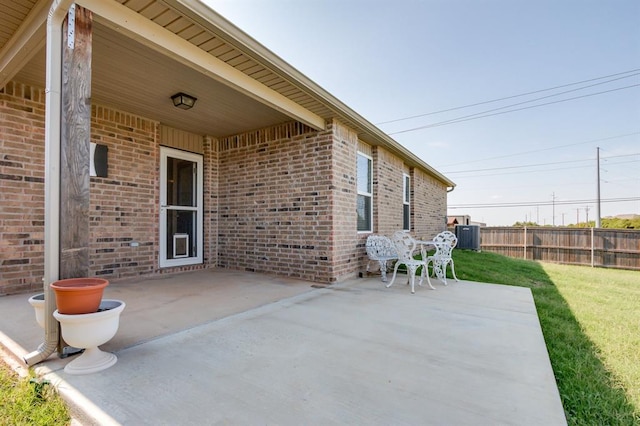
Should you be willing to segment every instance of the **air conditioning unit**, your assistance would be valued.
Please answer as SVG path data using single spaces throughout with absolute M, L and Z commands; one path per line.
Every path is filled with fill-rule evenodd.
M 456 248 L 463 249 L 468 249 L 478 251 L 480 251 L 480 225 L 455 225 L 455 234 L 458 239 L 458 244 L 457 242 Z

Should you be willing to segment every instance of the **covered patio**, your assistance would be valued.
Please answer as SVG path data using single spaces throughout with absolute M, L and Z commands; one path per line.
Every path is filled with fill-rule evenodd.
M 105 297 L 126 301 L 117 335 L 101 349 L 117 353 L 118 363 L 103 372 L 82 376 L 69 376 L 62 369 L 73 357 L 61 360 L 55 354 L 35 369 L 53 382 L 69 401 L 82 423 L 117 424 L 474 424 L 553 425 L 566 423 L 530 289 L 462 281 L 444 286 L 435 279 L 436 291 L 420 286 L 412 296 L 401 275 L 399 284 L 387 289 L 378 277 L 355 279 L 325 287 L 311 282 L 229 270 L 208 270 L 115 282 L 105 291 Z M 0 298 L 0 342 L 19 359 L 41 341 L 42 330 L 37 326 L 25 294 Z

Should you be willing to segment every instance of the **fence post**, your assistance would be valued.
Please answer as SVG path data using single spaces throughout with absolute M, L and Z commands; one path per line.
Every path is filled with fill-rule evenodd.
M 527 228 L 528 227 L 524 226 L 524 245 L 523 243 L 524 250 L 524 258 L 526 261 L 527 257 Z
M 594 229 L 592 226 L 591 231 L 591 267 L 594 267 Z

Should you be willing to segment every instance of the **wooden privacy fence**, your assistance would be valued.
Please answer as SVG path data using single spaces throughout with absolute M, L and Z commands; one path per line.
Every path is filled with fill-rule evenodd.
M 481 249 L 511 257 L 565 264 L 587 265 L 599 267 L 640 270 L 640 230 L 580 228 L 534 227 L 480 227 Z

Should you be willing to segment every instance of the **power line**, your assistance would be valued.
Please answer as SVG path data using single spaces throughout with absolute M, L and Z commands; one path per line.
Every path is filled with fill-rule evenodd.
M 547 173 L 553 171 L 564 171 L 574 169 L 579 169 L 590 168 L 593 166 L 590 164 L 586 164 L 588 165 L 569 167 L 565 167 L 545 169 L 533 170 L 524 170 L 509 172 L 502 173 L 484 174 L 464 176 L 457 176 L 456 179 L 474 178 L 475 179 L 483 177 L 487 177 L 509 175 L 517 175 L 531 173 Z M 640 161 L 640 160 L 632 160 L 630 161 L 620 162 L 614 163 L 610 163 L 610 165 L 614 165 L 632 163 Z
M 607 165 L 613 165 L 626 164 L 640 162 L 640 159 L 636 159 L 634 160 L 622 161 L 610 163 L 607 163 Z
M 573 169 L 582 169 L 592 167 L 592 165 L 585 165 L 583 166 L 566 167 L 536 170 L 527 170 L 510 172 L 500 173 L 487 174 L 464 176 L 459 176 L 455 178 L 458 179 L 472 178 L 476 179 L 482 177 L 487 177 L 509 175 L 517 175 L 529 173 L 542 173 L 542 172 L 546 173 L 552 171 L 563 171 Z
M 588 158 L 590 159 L 575 160 L 571 160 L 555 162 L 542 163 L 512 166 L 490 168 L 480 169 L 464 170 L 452 171 L 446 171 L 442 173 L 449 174 L 466 173 L 477 172 L 490 171 L 512 169 L 534 167 L 552 165 L 573 163 L 582 162 L 592 161 L 595 159 Z M 613 158 L 626 157 L 631 156 L 640 155 L 640 153 L 636 153 L 632 154 L 626 154 L 614 156 L 604 157 L 600 160 L 607 160 Z M 623 164 L 627 162 L 621 163 L 609 163 L 612 164 Z M 630 162 L 640 161 L 640 160 L 633 160 Z
M 548 98 L 554 97 L 573 92 L 596 86 L 609 83 L 610 82 L 639 75 L 640 73 L 637 73 L 622 77 L 621 77 L 603 82 L 597 83 L 590 85 L 557 93 L 541 97 L 528 100 L 521 102 L 500 107 L 469 115 L 461 118 L 465 118 L 479 116 L 491 112 L 502 110 L 516 106 L 525 104 Z M 459 119 L 452 119 L 451 121 L 456 121 Z M 588 94 L 587 96 L 592 96 Z
M 388 133 L 389 135 L 393 135 L 411 132 L 424 129 L 463 122 L 499 115 L 550 105 L 589 97 L 627 89 L 640 86 L 640 84 L 636 84 L 608 90 L 559 100 L 520 108 L 516 108 L 511 110 L 482 115 L 488 111 L 483 112 L 461 117 L 455 119 L 447 120 L 413 128 L 400 131 L 392 132 Z
M 491 191 L 492 193 L 498 190 L 518 189 L 521 190 L 527 188 L 531 188 L 540 189 L 540 183 L 526 184 L 517 184 L 505 186 L 501 185 L 493 185 L 493 183 L 489 189 L 486 184 L 482 184 L 478 182 L 478 185 L 466 184 L 464 185 L 464 189 L 467 190 L 473 189 L 478 194 L 484 191 Z M 582 186 L 587 186 L 591 187 L 593 185 L 593 181 L 584 181 L 580 182 L 563 182 L 562 185 L 563 188 L 569 187 Z
M 524 93 L 471 104 L 461 106 L 438 111 L 400 118 L 377 123 L 375 125 L 381 125 L 386 124 L 433 115 L 472 107 L 506 100 L 530 95 L 558 89 L 599 80 L 606 78 L 614 77 L 639 71 L 640 69 L 635 69 L 618 73 L 595 78 L 581 81 L 548 88 Z
M 627 182 L 631 181 L 635 182 L 639 180 L 640 178 L 640 177 L 632 177 L 624 175 L 621 176 L 625 179 L 618 178 L 620 179 L 606 179 L 608 180 L 603 179 L 603 182 L 609 184 L 613 184 L 619 187 L 618 183 L 621 182 Z M 637 189 L 639 188 L 635 185 L 633 189 Z
M 469 208 L 467 209 L 476 208 L 499 208 L 522 207 L 545 206 L 549 206 L 553 204 L 558 205 L 592 204 L 595 203 L 596 199 L 587 199 L 583 200 L 546 201 L 530 202 L 497 203 L 475 204 L 461 204 L 448 206 L 449 209 Z M 626 202 L 640 201 L 640 197 L 628 197 L 624 198 L 619 198 L 601 199 L 601 203 Z
M 498 156 L 479 159 L 457 163 L 454 163 L 441 166 L 439 167 L 443 167 L 482 162 L 492 160 L 512 157 L 522 155 L 524 155 L 558 149 L 579 145 L 621 138 L 630 136 L 639 135 L 640 132 L 634 132 L 625 134 L 596 139 L 580 142 L 563 145 L 555 146 L 551 147 L 517 153 L 509 154 Z
M 477 169 L 467 170 L 449 171 L 445 171 L 442 173 L 449 174 L 465 173 L 478 172 L 488 171 L 501 170 L 512 169 L 543 166 L 559 164 L 563 164 L 579 162 L 593 161 L 590 159 L 586 159 L 582 160 L 572 160 L 557 162 L 541 163 L 525 165 L 515 166 L 498 167 L 494 168 Z
M 640 155 L 640 153 L 633 153 L 629 154 L 622 154 L 613 156 L 603 157 L 602 156 L 601 160 L 606 160 L 612 158 L 627 157 L 631 156 Z M 604 151 L 603 149 L 602 151 Z
M 565 171 L 571 169 L 590 168 L 593 164 L 588 164 L 583 166 L 554 168 L 550 169 L 524 170 L 504 173 L 482 174 L 476 174 L 468 176 L 457 176 L 456 179 L 463 179 L 472 178 L 476 181 L 478 178 L 487 177 L 509 175 L 514 175 L 530 173 L 547 173 L 553 171 Z M 464 171 L 448 172 L 442 172 L 446 174 L 461 173 L 474 173 L 488 171 L 495 171 L 521 168 L 545 166 L 550 165 L 585 162 L 591 162 L 595 159 L 585 159 L 581 160 L 570 160 L 558 162 L 541 163 L 517 166 L 512 166 L 493 168 L 468 170 Z M 625 161 L 607 162 L 607 165 L 612 166 L 635 163 L 640 162 L 640 158 Z M 630 154 L 623 154 L 606 157 L 600 159 L 608 160 L 616 158 L 620 158 L 640 156 L 640 153 L 634 153 Z M 620 175 L 632 181 L 640 180 L 640 176 L 636 177 L 620 174 L 617 168 L 614 174 Z M 571 185 L 591 185 L 593 182 L 575 183 L 562 182 L 564 186 Z M 620 180 L 612 180 L 611 181 L 604 180 L 606 184 Z M 530 186 L 533 187 L 539 187 L 539 184 Z M 517 188 L 522 188 L 522 185 L 518 185 Z M 609 172 L 605 168 L 604 172 Z M 492 185 L 492 188 L 496 189 L 496 187 Z M 465 188 L 469 188 L 466 184 Z M 498 187 L 503 189 L 506 187 Z

